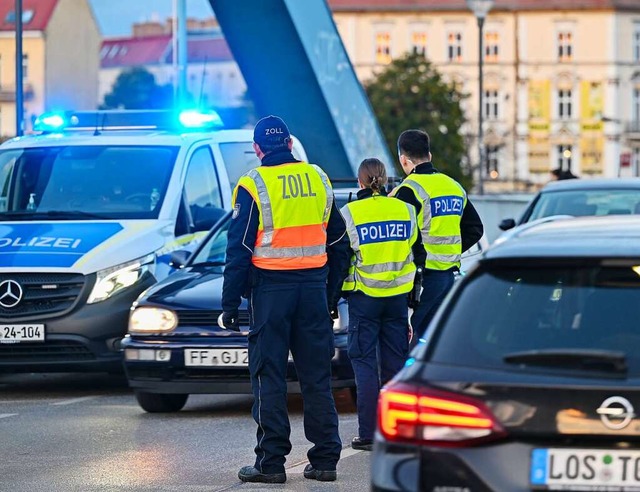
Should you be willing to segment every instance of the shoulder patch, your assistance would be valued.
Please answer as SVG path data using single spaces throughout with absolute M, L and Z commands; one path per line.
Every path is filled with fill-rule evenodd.
M 239 215 L 241 207 L 241 205 L 240 203 L 236 203 L 234 207 L 232 215 L 232 219 L 236 219 Z

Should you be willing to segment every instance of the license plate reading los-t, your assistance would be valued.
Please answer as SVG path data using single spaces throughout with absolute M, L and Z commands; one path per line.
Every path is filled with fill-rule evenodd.
M 30 325 L 0 325 L 0 343 L 10 344 L 24 342 L 43 342 L 45 339 L 45 331 L 44 324 L 32 324 Z
M 613 490 L 621 492 L 640 492 L 640 451 L 630 450 L 563 449 L 534 449 L 532 453 L 530 482 L 534 489 L 541 490 L 577 490 L 590 491 L 588 490 Z
M 225 367 L 244 367 L 248 366 L 248 349 L 240 348 L 231 348 L 227 349 L 185 349 L 185 366 Z

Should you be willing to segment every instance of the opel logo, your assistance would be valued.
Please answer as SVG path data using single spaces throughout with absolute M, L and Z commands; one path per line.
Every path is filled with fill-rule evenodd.
M 23 290 L 19 283 L 13 280 L 5 280 L 0 283 L 0 306 L 7 308 L 12 308 L 18 305 L 22 299 L 23 294 Z
M 614 396 L 606 399 L 596 411 L 600 416 L 600 418 L 604 425 L 609 428 L 615 430 L 619 430 L 625 428 L 635 416 L 634 410 L 632 404 L 625 398 L 618 396 Z

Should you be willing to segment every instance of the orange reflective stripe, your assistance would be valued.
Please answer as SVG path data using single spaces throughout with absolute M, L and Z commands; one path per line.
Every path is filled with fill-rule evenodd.
M 317 268 L 323 267 L 326 263 L 326 254 L 324 255 L 312 256 L 301 258 L 265 258 L 255 257 L 251 260 L 255 266 L 267 270 L 293 270 Z
M 305 246 L 326 245 L 326 233 L 322 225 L 308 225 L 306 226 L 298 226 L 281 228 L 274 231 L 271 247 L 286 247 Z

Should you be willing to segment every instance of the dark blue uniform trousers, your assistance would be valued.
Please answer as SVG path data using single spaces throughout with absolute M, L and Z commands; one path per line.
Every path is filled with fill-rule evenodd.
M 380 387 L 387 382 L 403 367 L 408 355 L 408 311 L 406 294 L 389 297 L 375 298 L 356 291 L 348 296 L 349 309 L 348 350 L 355 376 L 357 389 L 357 404 L 359 428 L 359 438 L 372 440 L 376 424 L 377 402 Z
M 264 283 L 253 287 L 251 297 L 253 324 L 249 336 L 249 363 L 254 399 L 252 414 L 258 426 L 255 467 L 262 473 L 280 473 L 284 471 L 285 457 L 291 450 L 289 421 L 287 407 L 287 390 L 286 379 L 289 351 L 292 353 L 304 401 L 304 429 L 306 438 L 315 445 L 307 453 L 310 464 L 317 470 L 335 470 L 339 459 L 342 446 L 338 431 L 338 418 L 331 387 L 331 362 L 334 352 L 334 344 L 332 324 L 327 305 L 326 282 Z
M 423 335 L 430 322 L 434 316 L 437 310 L 452 287 L 454 282 L 454 274 L 453 270 L 443 271 L 424 269 L 422 285 L 423 289 L 421 294 L 419 306 L 414 311 L 411 318 L 411 323 L 414 333 L 412 346 L 417 345 L 418 338 Z

